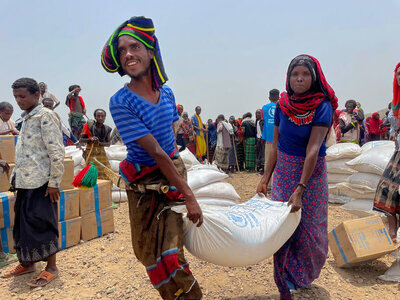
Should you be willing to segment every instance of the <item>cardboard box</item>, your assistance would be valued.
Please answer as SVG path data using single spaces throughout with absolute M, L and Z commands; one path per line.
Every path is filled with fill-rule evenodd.
M 14 224 L 14 220 L 15 216 L 14 213 L 15 197 L 14 193 L 8 192 L 4 193 L 0 193 L 0 228 L 12 227 Z
M 60 186 L 61 191 L 62 190 L 66 190 L 73 189 L 74 187 L 72 184 L 72 183 L 74 179 L 74 161 L 71 159 L 65 159 L 64 162 L 64 174 L 63 174 Z
M 113 208 L 109 206 L 109 208 L 83 215 L 82 218 L 82 233 L 81 238 L 85 241 L 95 238 L 114 231 L 114 223 Z
M 369 217 L 345 221 L 334 229 L 329 234 L 329 246 L 334 257 L 338 267 L 346 267 L 356 263 L 365 262 L 378 258 L 392 252 L 396 249 L 389 235 L 388 231 L 379 216 L 373 216 Z
M 15 166 L 15 164 L 9 164 L 10 168 L 9 172 L 8 173 L 4 172 L 2 168 L 0 168 L 0 192 L 6 192 L 9 190 L 10 186 L 10 184 L 9 179 L 13 170 Z
M 59 245 L 60 249 L 64 249 L 75 245 L 79 243 L 80 242 L 81 224 L 81 216 L 76 218 L 64 221 L 58 223 L 59 237 Z
M 3 250 L 5 253 L 9 253 L 13 254 L 17 252 L 15 251 L 14 247 L 13 234 L 13 229 L 12 227 L 8 227 L 6 228 L 1 228 L 0 231 L 0 237 L 2 245 Z
M 58 206 L 58 218 L 59 222 L 74 218 L 79 217 L 79 208 L 80 210 L 79 201 L 79 190 L 77 189 L 72 189 L 70 190 L 64 190 L 60 191 L 61 195 Z
M 98 211 L 106 208 L 111 206 L 111 181 L 103 180 L 98 180 L 97 185 L 93 188 L 83 189 L 79 189 L 80 197 L 80 215 L 82 216 L 91 212 Z
M 8 135 L 1 135 L 0 138 L 0 151 L 1 159 L 5 160 L 8 163 L 15 163 L 15 146 L 17 142 L 18 136 Z

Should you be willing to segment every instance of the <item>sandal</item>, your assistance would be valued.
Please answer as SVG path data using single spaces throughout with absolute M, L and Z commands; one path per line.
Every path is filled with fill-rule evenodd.
M 8 278 L 16 276 L 19 276 L 25 274 L 34 272 L 36 270 L 33 268 L 26 268 L 19 264 L 14 268 L 8 271 L 1 276 L 4 278 Z
M 43 270 L 39 275 L 30 282 L 27 283 L 29 286 L 34 288 L 37 287 L 43 287 L 45 286 L 58 277 L 58 272 L 55 274 L 53 274 L 45 270 Z M 39 284 L 38 281 L 42 279 L 44 282 Z

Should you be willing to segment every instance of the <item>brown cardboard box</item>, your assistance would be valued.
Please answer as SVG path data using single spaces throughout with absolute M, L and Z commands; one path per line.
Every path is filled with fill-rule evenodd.
M 15 198 L 14 193 L 8 192 L 4 193 L 0 193 L 0 228 L 11 227 L 14 225 L 14 210 Z
M 61 191 L 62 190 L 66 190 L 73 189 L 74 187 L 72 184 L 72 183 L 74 179 L 74 161 L 71 159 L 65 159 L 64 162 L 64 174 L 63 174 L 60 186 Z
M 0 231 L 0 237 L 2 245 L 3 251 L 6 253 L 12 253 L 12 254 L 16 253 L 15 249 L 14 248 L 13 233 L 13 229 L 12 227 L 8 227 L 6 228 L 1 228 Z
M 64 159 L 71 159 L 72 161 L 72 156 L 68 156 L 66 155 L 65 154 Z
M 9 164 L 10 168 L 10 169 L 8 173 L 8 177 L 6 171 L 5 173 L 1 167 L 0 170 L 0 192 L 5 192 L 9 190 L 10 186 L 9 177 L 10 177 L 13 170 L 15 166 L 15 164 Z
M 79 215 L 79 208 L 80 210 L 79 201 L 79 189 L 72 189 L 70 190 L 65 190 L 61 191 L 61 195 L 60 199 L 58 203 L 58 218 L 60 222 L 66 220 L 78 217 Z
M 82 218 L 80 217 L 76 217 L 78 218 L 71 219 L 64 221 L 58 223 L 59 237 L 59 245 L 60 249 L 64 249 L 75 245 L 79 243 L 80 241 L 81 224 Z
M 94 188 L 84 189 L 79 189 L 80 197 L 80 214 L 81 216 L 97 210 L 101 210 L 111 206 L 111 181 L 103 180 L 97 180 L 97 184 Z
M 396 248 L 393 243 L 384 224 L 379 216 L 372 216 L 363 218 L 345 221 L 334 229 L 329 234 L 329 246 L 334 257 L 338 267 L 346 267 L 356 263 L 364 262 L 372 260 L 394 251 Z
M 17 140 L 18 136 L 8 135 L 1 135 L 0 138 L 0 151 L 1 159 L 5 160 L 8 163 L 15 163 L 15 147 Z
M 99 211 L 86 214 L 82 216 L 82 233 L 81 238 L 85 241 L 95 238 L 114 231 L 114 222 L 113 209 L 114 208 L 110 207 Z

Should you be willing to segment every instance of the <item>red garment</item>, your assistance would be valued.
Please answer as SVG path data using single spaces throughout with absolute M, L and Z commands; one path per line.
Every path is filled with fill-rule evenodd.
M 382 131 L 381 132 L 380 126 L 382 125 L 383 121 L 379 119 L 375 119 L 375 116 L 380 114 L 378 112 L 374 112 L 376 113 L 373 113 L 371 118 L 367 124 L 368 124 L 368 129 L 370 134 L 377 135 L 379 136 L 380 135 Z
M 183 110 L 183 106 L 181 104 L 177 104 L 176 106 L 177 110 L 178 111 L 181 106 Z
M 396 77 L 396 73 L 400 66 L 400 63 L 398 63 L 394 71 L 393 89 L 393 93 L 392 108 L 393 114 L 397 121 L 398 125 L 400 125 L 400 119 L 399 121 L 400 113 L 400 88 L 397 81 Z
M 243 128 L 241 126 L 241 119 L 237 119 L 236 121 L 237 121 L 239 126 L 237 126 L 238 132 L 239 141 L 242 142 L 243 142 L 244 138 L 243 132 Z
M 69 107 L 71 112 L 75 112 L 75 100 L 72 96 L 69 100 L 70 100 L 70 104 Z M 81 106 L 83 111 L 85 111 L 85 104 L 81 96 L 78 96 L 80 100 Z
M 294 93 L 283 92 L 278 102 L 283 113 L 293 122 L 298 125 L 303 125 L 311 123 L 315 114 L 316 109 L 322 102 L 328 98 L 330 101 L 334 112 L 338 106 L 338 100 L 332 88 L 327 82 L 320 65 L 317 59 L 309 55 L 301 55 L 306 56 L 313 60 L 316 66 L 316 70 L 314 70 L 317 74 L 316 80 L 318 80 L 317 85 L 320 86 L 321 91 L 316 92 L 312 91 L 303 97 L 295 96 Z M 290 80 L 290 74 L 288 74 L 286 80 L 286 90 L 291 91 L 289 80 Z

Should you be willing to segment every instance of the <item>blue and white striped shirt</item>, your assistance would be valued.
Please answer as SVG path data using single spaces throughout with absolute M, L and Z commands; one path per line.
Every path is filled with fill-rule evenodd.
M 175 139 L 173 131 L 172 124 L 179 119 L 176 108 L 174 95 L 171 89 L 167 85 L 163 85 L 160 91 L 160 97 L 158 103 L 154 104 L 146 100 L 132 91 L 126 85 L 111 97 L 109 108 L 116 126 L 128 151 L 127 160 L 132 163 L 144 164 L 148 166 L 155 165 L 155 160 L 135 141 L 140 138 L 150 134 L 155 138 L 163 150 L 169 155 L 175 150 Z

